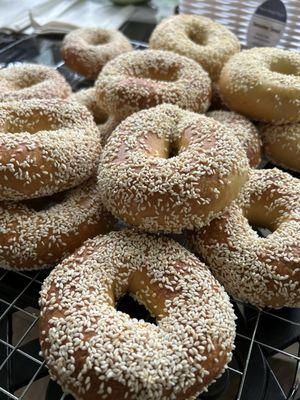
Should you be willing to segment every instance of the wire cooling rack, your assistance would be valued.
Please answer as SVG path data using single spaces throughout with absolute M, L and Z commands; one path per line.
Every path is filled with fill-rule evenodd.
M 300 309 L 263 310 L 232 300 L 237 317 L 237 334 L 233 359 L 226 371 L 218 381 L 210 387 L 207 393 L 201 395 L 199 399 L 216 400 L 300 400 Z M 39 354 L 38 329 L 39 314 L 38 303 L 39 293 L 42 283 L 50 271 L 30 272 L 11 272 L 0 269 L 0 400 L 73 400 L 71 396 L 63 393 L 57 384 L 49 380 L 44 360 Z M 0 47 L 0 62 L 3 66 L 16 61 L 36 62 L 55 66 L 68 79 L 74 90 L 92 84 L 68 70 L 60 59 L 59 50 L 60 41 L 56 39 L 42 38 L 35 35 L 30 36 L 14 38 L 4 37 L 6 43 Z M 135 316 L 146 319 L 145 310 L 139 310 L 139 307 L 129 296 L 120 302 L 119 309 Z M 142 49 L 147 46 L 143 43 L 132 41 L 136 49 Z

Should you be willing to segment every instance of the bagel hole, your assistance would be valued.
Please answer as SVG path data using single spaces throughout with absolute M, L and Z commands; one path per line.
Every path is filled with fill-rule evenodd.
M 300 71 L 299 66 L 294 64 L 289 60 L 285 58 L 282 58 L 275 61 L 271 64 L 270 69 L 272 72 L 281 73 L 279 74 L 289 75 L 300 76 Z
M 169 82 L 173 82 L 177 80 L 177 73 L 176 73 L 173 71 L 165 73 L 162 71 L 157 71 L 149 74 L 149 79 L 156 81 Z
M 251 213 L 245 215 L 251 228 L 262 238 L 265 238 L 270 235 L 274 232 L 276 228 L 270 225 L 270 224 L 266 217 L 263 209 L 259 207 L 258 207 L 250 214 Z M 253 214 L 254 211 L 254 216 Z
M 64 201 L 69 191 L 67 191 L 69 190 L 54 194 L 50 196 L 46 196 L 38 198 L 25 200 L 21 201 L 20 203 L 24 204 L 27 208 L 31 209 L 37 212 L 41 211 L 45 211 Z
M 264 238 L 265 238 L 273 233 L 269 228 L 265 227 L 257 226 L 250 223 L 249 223 L 252 229 L 257 233 L 259 237 Z
M 109 116 L 104 114 L 100 116 L 94 116 L 94 120 L 97 125 L 101 125 L 105 124 L 108 120 L 109 117 L 107 117 Z
M 171 65 L 166 68 L 167 67 L 163 66 L 162 65 L 159 69 L 160 65 L 159 61 L 158 64 L 156 68 L 147 68 L 146 70 L 140 71 L 139 71 L 133 75 L 137 78 L 148 79 L 149 79 L 153 81 L 160 82 L 174 82 L 178 80 L 178 78 L 179 66 L 175 65 Z
M 15 90 L 21 90 L 27 88 L 29 88 L 42 82 L 45 78 L 43 76 L 41 77 L 30 77 L 26 79 L 19 79 L 16 85 Z
M 179 147 L 178 149 L 177 143 L 170 143 L 168 150 L 167 157 L 167 159 L 170 159 L 175 157 L 178 156 L 179 152 Z
M 89 45 L 96 46 L 100 46 L 108 43 L 109 41 L 109 36 L 101 35 L 97 35 L 95 36 L 91 36 L 86 39 L 86 41 Z
M 207 43 L 207 38 L 204 32 L 196 31 L 191 31 L 190 33 L 189 31 L 188 37 L 191 41 L 197 45 L 201 46 L 205 46 Z
M 277 229 L 280 222 L 281 210 L 276 208 L 266 206 L 267 202 L 266 198 L 262 195 L 260 200 L 256 199 L 251 203 L 251 207 L 243 211 L 244 217 L 247 218 L 249 224 L 254 231 L 258 233 L 261 238 L 265 238 L 272 234 Z
M 132 295 L 128 292 L 121 296 L 118 300 L 116 306 L 117 311 L 120 311 L 127 314 L 132 318 L 134 318 L 138 320 L 143 320 L 149 323 L 156 324 L 156 320 L 150 313 L 145 306 L 140 303 L 132 297 Z
M 148 136 L 148 140 L 147 140 L 151 154 L 153 156 L 165 159 L 169 159 L 178 156 L 180 149 L 180 143 L 177 141 L 171 142 L 167 139 L 158 138 L 156 134 L 153 134 Z

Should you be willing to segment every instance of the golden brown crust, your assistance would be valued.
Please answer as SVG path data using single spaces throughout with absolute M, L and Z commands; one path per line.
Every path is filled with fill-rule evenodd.
M 102 204 L 95 178 L 94 178 L 67 192 L 46 198 L 31 200 L 24 202 L 2 202 L 0 208 L 0 264 L 2 268 L 16 270 L 45 268 L 53 265 L 75 250 L 87 239 L 101 233 L 109 232 L 113 227 L 115 220 Z
M 159 104 L 166 103 L 176 104 L 182 108 L 198 112 L 205 112 L 209 107 L 211 96 L 211 82 L 207 73 L 194 61 L 182 56 L 169 52 L 154 50 L 145 50 L 143 51 L 133 51 L 122 55 L 113 60 L 104 67 L 95 84 L 97 101 L 100 106 L 109 113 L 119 116 L 123 118 L 137 111 L 155 106 Z
M 245 186 L 236 202 L 231 205 L 222 216 L 212 221 L 209 226 L 191 234 L 192 248 L 207 262 L 216 278 L 223 284 L 228 292 L 242 301 L 264 307 L 300 307 L 300 181 L 275 168 L 268 170 L 252 170 L 249 181 Z M 265 238 L 260 238 L 250 225 L 269 229 L 273 232 Z
M 252 119 L 279 124 L 283 124 L 292 122 L 296 122 L 300 120 L 300 54 L 296 52 L 274 48 L 254 48 L 249 50 L 245 50 L 235 55 L 227 62 L 222 71 L 219 82 L 221 97 L 228 108 L 244 115 Z
M 35 99 L 46 99 L 59 98 L 63 99 L 69 96 L 71 92 L 71 88 L 62 75 L 54 69 L 43 65 L 29 64 L 23 63 L 0 69 L 0 102 L 7 101 L 13 101 Z
M 150 39 L 150 48 L 172 51 L 192 59 L 201 65 L 209 74 L 212 80 L 216 82 L 218 80 L 222 67 L 233 54 L 240 51 L 240 44 L 238 38 L 226 28 L 210 19 L 199 15 L 176 15 L 163 20 L 155 29 Z
M 114 215 L 128 223 L 149 231 L 180 232 L 184 229 L 203 226 L 222 211 L 236 197 L 247 178 L 249 165 L 245 152 L 231 130 L 211 118 L 183 110 L 178 107 L 166 104 L 147 110 L 141 111 L 129 117 L 119 125 L 110 137 L 103 151 L 99 166 L 98 179 L 102 192 L 103 202 Z
M 295 124 L 277 125 L 268 125 L 261 127 L 261 131 L 265 153 L 268 158 L 272 163 L 297 172 L 300 172 L 300 123 L 293 123 Z
M 20 200 L 49 195 L 74 187 L 88 178 L 94 173 L 101 150 L 100 138 L 95 124 L 89 112 L 81 105 L 60 100 L 26 100 L 28 101 L 10 102 L 0 104 L 0 155 L 1 159 L 0 180 L 0 200 Z
M 105 64 L 120 54 L 127 52 L 132 50 L 132 46 L 127 38 L 120 32 L 113 29 L 91 28 L 81 28 L 70 32 L 64 38 L 61 50 L 62 57 L 67 65 L 73 70 L 86 77 L 89 79 L 95 80 Z
M 181 400 L 195 396 L 201 392 L 219 376 L 230 359 L 235 333 L 234 314 L 227 295 L 221 286 L 213 277 L 207 267 L 177 243 L 167 238 L 148 235 L 128 229 L 121 232 L 115 232 L 90 240 L 79 250 L 55 269 L 45 281 L 41 293 L 41 316 L 40 335 L 41 347 L 52 377 L 58 381 L 66 392 L 71 392 L 79 400 L 94 400 L 98 398 L 113 400 L 134 399 L 138 400 L 167 399 Z M 116 300 L 126 292 L 130 293 L 156 316 L 157 325 L 134 319 L 115 309 Z

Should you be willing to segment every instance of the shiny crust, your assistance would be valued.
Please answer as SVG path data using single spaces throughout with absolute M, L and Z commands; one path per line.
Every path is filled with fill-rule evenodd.
M 231 130 L 211 118 L 184 110 L 172 105 L 162 105 L 151 109 L 142 111 L 129 117 L 119 125 L 110 137 L 103 151 L 99 165 L 98 178 L 99 184 L 102 189 L 102 200 L 109 210 L 117 217 L 128 223 L 149 231 L 181 232 L 183 229 L 204 226 L 235 199 L 247 178 L 249 165 L 245 152 Z
M 240 142 L 244 148 L 247 154 L 251 168 L 255 168 L 260 164 L 261 160 L 261 150 L 262 144 L 258 130 L 252 122 L 245 117 L 241 115 L 231 111 L 221 111 L 214 111 L 207 113 L 207 116 L 213 118 L 217 121 L 228 126 Z
M 214 279 L 207 267 L 179 244 L 168 238 L 148 235 L 128 229 L 90 240 L 74 254 L 57 267 L 43 283 L 40 302 L 41 310 L 40 339 L 42 351 L 52 378 L 56 379 L 66 392 L 71 392 L 76 399 L 85 400 L 105 399 L 110 400 L 134 400 L 168 399 L 179 400 L 194 398 L 220 375 L 231 358 L 235 334 L 234 313 L 228 297 L 221 285 Z M 156 319 L 157 325 L 134 319 L 115 309 L 116 302 L 127 291 L 146 306 Z
M 292 51 L 275 48 L 254 48 L 249 50 L 245 50 L 235 55 L 227 62 L 222 71 L 219 82 L 221 97 L 228 108 L 256 120 L 278 124 L 283 124 L 292 122 L 296 122 L 300 120 L 300 54 L 296 52 Z
M 33 64 L 24 64 L 13 65 L 6 68 L 0 69 L 0 102 L 7 101 L 13 101 L 35 99 L 48 99 L 59 98 L 63 99 L 69 96 L 71 92 L 71 88 L 62 75 L 54 69 L 46 66 Z
M 209 77 L 202 67 L 192 60 L 182 56 L 169 52 L 154 50 L 145 50 L 143 51 L 135 51 L 124 54 L 116 58 L 104 67 L 95 84 L 96 90 L 96 98 L 99 106 L 111 114 L 124 117 L 142 109 L 150 108 L 163 103 L 169 103 L 177 105 L 184 109 L 190 110 L 201 113 L 206 111 L 210 105 L 211 95 L 211 82 Z
M 94 178 L 67 192 L 47 198 L 31 200 L 24 202 L 2 202 L 0 206 L 0 267 L 12 270 L 37 269 L 45 268 L 53 265 L 71 253 L 87 239 L 101 233 L 109 232 L 113 227 L 115 220 L 101 203 L 99 193 L 95 179 Z
M 300 123 L 293 123 L 295 124 L 277 125 L 279 126 L 272 125 L 268 125 L 261 127 L 261 131 L 264 147 L 265 154 L 272 163 L 297 172 L 300 172 Z
M 90 113 L 81 105 L 60 100 L 26 100 L 28 101 L 10 102 L 0 104 L 0 155 L 1 159 L 0 180 L 0 200 L 20 200 L 49 195 L 71 188 L 81 183 L 92 175 L 95 171 L 101 150 L 100 138 L 96 126 Z
M 249 181 L 246 185 L 237 201 L 232 204 L 222 216 L 212 221 L 210 225 L 197 232 L 191 234 L 192 247 L 209 266 L 212 272 L 230 294 L 242 301 L 264 307 L 300 307 L 300 181 L 275 168 L 268 170 L 252 170 Z M 261 238 L 250 226 L 249 222 L 254 225 L 267 228 L 273 232 L 265 238 Z
M 216 82 L 218 79 L 223 66 L 233 54 L 240 51 L 240 44 L 238 38 L 231 32 L 223 26 L 206 17 L 195 15 L 177 15 L 165 19 L 156 27 L 151 36 L 150 41 L 150 48 L 155 49 L 167 50 L 185 56 L 194 60 L 202 66 L 209 74 L 212 80 Z
M 83 28 L 72 31 L 66 35 L 63 41 L 61 51 L 62 57 L 67 65 L 73 70 L 86 77 L 89 79 L 95 80 L 105 64 L 120 54 L 132 50 L 132 46 L 127 38 L 119 31 L 112 29 L 90 28 Z

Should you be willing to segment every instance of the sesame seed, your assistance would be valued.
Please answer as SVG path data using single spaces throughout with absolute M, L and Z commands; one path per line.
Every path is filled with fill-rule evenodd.
M 295 124 L 275 125 L 266 125 L 261 128 L 261 132 L 264 146 L 265 153 L 269 160 L 271 160 L 273 164 L 281 166 L 288 169 L 300 172 L 300 123 L 293 123 Z
M 132 50 L 132 46 L 127 38 L 120 32 L 114 29 L 90 28 L 76 29 L 70 32 L 65 36 L 62 44 L 61 53 L 66 64 L 73 70 L 85 76 L 89 79 L 96 79 L 103 66 L 110 60 L 122 53 Z
M 96 93 L 96 100 L 100 106 L 110 114 L 117 116 L 121 119 L 139 110 L 149 108 L 164 103 L 176 104 L 182 108 L 198 112 L 205 112 L 210 105 L 211 93 L 211 81 L 208 75 L 199 64 L 192 60 L 174 53 L 156 50 L 146 50 L 142 51 L 134 51 L 123 54 L 106 64 L 95 83 Z
M 32 207 L 32 202 L 16 202 L 6 201 L 1 203 L 0 208 L 0 263 L 1 267 L 14 270 L 31 269 L 41 269 L 54 265 L 81 245 L 85 240 L 98 234 L 108 232 L 113 228 L 115 221 L 111 215 L 104 207 L 101 202 L 95 177 L 79 186 L 64 193 L 55 198 L 51 197 L 36 200 L 39 205 L 43 205 L 42 209 L 38 210 Z M 55 303 L 55 298 L 49 302 Z
M 300 272 L 298 267 L 300 263 L 300 185 L 299 180 L 286 173 L 275 168 L 266 170 L 252 170 L 250 177 L 237 200 L 230 206 L 222 216 L 212 221 L 209 226 L 190 234 L 190 241 L 195 252 L 200 255 L 209 266 L 213 273 L 231 295 L 243 301 L 262 307 L 266 306 L 276 308 L 285 307 L 300 307 Z M 273 232 L 264 238 L 259 237 L 256 231 L 252 229 L 250 223 L 268 228 Z
M 300 56 L 298 52 L 269 47 L 271 48 L 254 48 L 240 52 L 232 56 L 224 67 L 221 73 L 219 83 L 220 91 L 222 99 L 228 108 L 256 120 L 278 124 L 290 123 L 299 121 L 300 117 Z
M 76 186 L 92 176 L 96 169 L 101 150 L 101 145 L 98 131 L 91 115 L 84 107 L 76 103 L 56 99 L 48 100 L 28 100 L 12 102 L 5 102 L 0 104 L 0 153 L 1 157 L 0 170 L 0 200 L 22 200 L 50 195 Z M 41 173 L 42 169 L 49 173 Z
M 41 99 L 64 98 L 68 97 L 71 92 L 71 88 L 62 75 L 53 68 L 41 65 L 21 63 L 4 68 L 0 69 L 0 83 L 1 89 L 0 98 L 0 102 L 7 101 L 12 101 L 34 99 Z
M 188 389 L 190 396 L 196 396 L 221 373 L 231 358 L 235 332 L 234 313 L 227 294 L 202 262 L 176 242 L 168 238 L 149 235 L 130 229 L 96 237 L 86 242 L 81 250 L 66 259 L 52 271 L 43 283 L 40 300 L 41 312 L 41 339 L 42 351 L 52 377 L 58 381 L 66 392 L 73 392 L 76 397 L 95 397 L 96 393 L 104 398 L 139 398 L 144 400 L 182 398 Z M 148 308 L 154 316 L 162 314 L 156 325 L 132 318 L 128 315 L 115 309 L 116 300 L 127 291 Z M 140 284 L 141 278 L 146 281 L 150 291 L 158 294 L 151 304 L 144 294 L 145 285 Z M 87 326 L 92 329 L 87 333 Z M 51 298 L 56 299 L 52 305 Z
M 197 15 L 177 15 L 165 19 L 156 27 L 151 36 L 150 41 L 150 48 L 155 49 L 167 50 L 185 56 L 194 60 L 202 66 L 209 74 L 213 81 L 217 81 L 219 77 L 222 67 L 233 54 L 240 51 L 240 44 L 237 37 L 225 27 L 209 18 Z
M 101 197 L 104 204 L 113 215 L 129 224 L 137 226 L 147 231 L 180 232 L 184 229 L 190 229 L 203 226 L 220 213 L 236 197 L 247 178 L 249 166 L 245 152 L 229 126 L 223 125 L 209 117 L 183 110 L 176 106 L 164 104 L 151 109 L 138 112 L 129 117 L 118 126 L 109 138 L 100 158 L 98 174 L 98 182 L 101 189 Z M 168 158 L 171 151 L 176 153 L 173 157 Z M 227 187 L 231 187 L 230 193 Z

